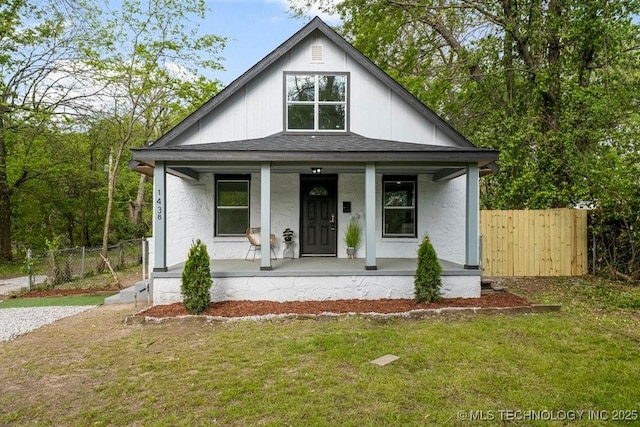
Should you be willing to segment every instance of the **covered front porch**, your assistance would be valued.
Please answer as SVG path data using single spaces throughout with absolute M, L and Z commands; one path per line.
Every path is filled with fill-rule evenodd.
M 378 270 L 378 260 L 387 257 L 401 257 L 414 254 L 422 236 L 428 233 L 439 254 L 463 262 L 466 269 L 477 270 L 479 266 L 479 183 L 480 169 L 477 163 L 407 162 L 387 165 L 374 162 L 346 163 L 287 163 L 263 161 L 244 164 L 191 163 L 188 168 L 181 162 L 179 167 L 165 161 L 156 161 L 154 171 L 154 272 L 165 272 L 175 261 L 177 249 L 181 245 L 180 256 L 187 252 L 191 239 L 211 233 L 215 216 L 197 218 L 192 206 L 202 204 L 201 211 L 207 210 L 207 185 L 215 182 L 216 177 L 227 173 L 251 175 L 251 194 L 247 196 L 250 215 L 248 226 L 260 228 L 263 236 L 275 235 L 276 239 L 285 227 L 293 227 L 300 238 L 298 249 L 308 228 L 304 211 L 304 194 L 302 180 L 310 169 L 323 170 L 322 175 L 314 175 L 315 179 L 334 177 L 334 188 L 326 212 L 318 211 L 317 228 L 329 229 L 333 248 L 327 252 L 311 252 L 311 254 L 344 256 L 341 237 L 352 213 L 362 219 L 362 246 L 363 270 Z M 413 210 L 408 231 L 387 235 L 382 213 L 389 204 L 382 198 L 383 181 L 388 176 L 412 176 L 414 181 L 408 206 Z M 240 234 L 225 234 L 213 229 L 213 239 L 204 242 L 214 244 L 218 250 L 216 258 L 239 258 L 238 245 L 246 243 L 246 238 Z M 265 250 L 257 260 L 261 270 L 268 271 L 275 267 Z M 184 228 L 200 235 L 183 234 Z M 185 206 L 190 217 L 185 218 Z M 322 165 L 315 169 L 312 164 Z
M 212 301 L 237 300 L 260 300 L 289 301 L 352 299 L 414 298 L 414 278 L 417 262 L 415 258 L 377 258 L 377 270 L 365 270 L 366 259 L 346 259 L 331 257 L 308 257 L 303 258 L 271 260 L 272 270 L 261 270 L 259 262 L 229 259 L 211 259 L 211 275 L 214 283 L 211 291 Z M 480 297 L 481 270 L 465 269 L 463 265 L 440 259 L 442 270 L 442 284 L 441 293 L 443 297 Z M 166 304 L 181 301 L 180 287 L 183 264 L 178 264 L 168 268 L 166 272 L 153 272 L 153 296 L 154 304 Z M 159 288 L 163 292 L 155 292 Z
M 414 298 L 415 253 L 422 236 L 428 234 L 438 256 L 456 264 L 443 261 L 442 297 L 480 297 L 479 242 L 479 172 L 496 154 L 472 147 L 444 147 L 367 138 L 355 134 L 330 136 L 276 134 L 255 140 L 221 142 L 185 148 L 165 147 L 152 150 L 153 158 L 140 159 L 153 166 L 154 198 L 153 288 L 155 305 L 181 301 L 180 284 L 181 265 L 193 240 L 199 238 L 206 244 L 213 259 L 212 300 L 261 300 L 284 301 L 348 299 Z M 296 249 L 291 260 L 272 260 L 268 250 L 263 250 L 253 263 L 242 260 L 249 246 L 244 227 L 261 228 L 260 236 L 273 236 L 276 254 L 283 251 L 282 229 L 293 228 Z M 233 218 L 243 220 L 231 232 L 219 229 L 227 212 L 225 203 L 219 204 L 220 182 L 242 183 L 241 197 Z M 362 223 L 362 240 L 356 261 L 347 259 L 343 235 L 347 225 L 354 216 Z M 327 241 L 328 250 L 303 250 L 310 242 L 309 236 L 316 236 L 315 241 Z

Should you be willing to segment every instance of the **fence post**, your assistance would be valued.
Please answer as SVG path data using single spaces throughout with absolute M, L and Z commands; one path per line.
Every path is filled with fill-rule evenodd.
M 141 250 L 142 256 L 142 281 L 146 280 L 146 260 L 147 246 L 147 242 L 146 238 L 143 238 L 141 243 L 142 247 L 142 252 Z
M 118 244 L 118 267 L 117 269 L 119 270 L 123 268 L 125 264 L 124 259 L 124 248 L 125 242 L 122 242 Z
M 85 275 L 85 246 L 82 247 L 81 264 L 81 277 L 84 277 Z
M 481 232 L 479 235 L 479 269 L 482 273 L 483 269 L 483 242 L 484 236 Z
M 592 273 L 595 277 L 596 273 L 596 240 L 595 233 L 592 233 Z
M 32 289 L 32 283 L 33 279 L 32 274 L 32 253 L 30 248 L 28 248 L 27 251 L 27 263 L 28 283 L 28 288 L 30 292 Z

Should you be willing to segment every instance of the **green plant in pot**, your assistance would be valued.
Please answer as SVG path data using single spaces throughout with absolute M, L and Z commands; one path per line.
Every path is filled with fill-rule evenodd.
M 284 240 L 288 242 L 292 240 L 292 237 L 294 233 L 290 228 L 286 228 L 283 232 L 283 236 Z
M 358 219 L 352 218 L 349 223 L 345 231 L 344 238 L 345 243 L 347 247 L 347 254 L 350 259 L 355 259 L 355 254 L 357 249 L 360 244 L 361 240 L 361 231 L 362 231 L 360 223 Z

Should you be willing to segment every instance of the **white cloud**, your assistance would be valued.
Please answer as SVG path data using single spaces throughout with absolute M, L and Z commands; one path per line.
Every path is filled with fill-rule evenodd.
M 339 16 L 337 13 L 328 12 L 322 9 L 328 9 L 333 7 L 340 3 L 343 0 L 324 0 L 320 2 L 327 7 L 322 8 L 316 3 L 309 7 L 307 4 L 309 0 L 266 0 L 268 3 L 273 2 L 281 4 L 285 10 L 289 10 L 291 7 L 305 11 L 305 15 L 311 17 L 317 16 L 330 25 L 335 25 L 341 23 Z
M 197 76 L 191 72 L 184 66 L 180 64 L 172 62 L 165 62 L 164 66 L 171 76 L 185 81 L 189 81 L 194 82 L 197 78 Z

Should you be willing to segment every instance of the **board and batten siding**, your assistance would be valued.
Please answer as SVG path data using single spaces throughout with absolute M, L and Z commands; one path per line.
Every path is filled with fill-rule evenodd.
M 218 106 L 175 142 L 178 146 L 260 138 L 284 131 L 284 72 L 344 72 L 349 73 L 349 103 L 348 118 L 350 131 L 371 138 L 384 139 L 423 144 L 447 146 L 457 146 L 452 140 L 411 106 L 330 40 L 322 35 L 315 35 L 308 38 L 262 72 Z M 324 62 L 311 62 L 311 47 L 315 44 L 322 44 L 324 51 Z
M 482 239 L 482 260 L 483 276 L 489 277 L 512 276 L 580 276 L 588 273 L 587 230 L 587 211 L 571 209 L 550 209 L 546 210 L 481 210 L 480 220 Z

